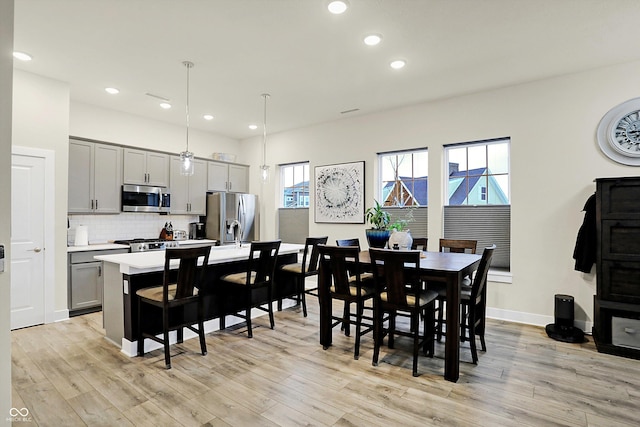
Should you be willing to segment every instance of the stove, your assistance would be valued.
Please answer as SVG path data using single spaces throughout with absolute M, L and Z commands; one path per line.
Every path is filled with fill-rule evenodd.
M 117 244 L 129 245 L 130 249 L 130 252 L 141 252 L 163 250 L 167 248 L 174 248 L 179 246 L 179 243 L 176 241 L 171 241 L 156 239 L 150 239 L 136 238 L 138 239 L 122 240 L 117 240 L 113 242 Z

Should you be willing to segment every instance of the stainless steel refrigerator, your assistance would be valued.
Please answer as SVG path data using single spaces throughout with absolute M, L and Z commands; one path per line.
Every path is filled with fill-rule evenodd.
M 207 195 L 206 218 L 206 235 L 208 239 L 214 239 L 223 244 L 235 243 L 236 236 L 240 242 L 248 242 L 259 240 L 259 212 L 258 197 L 252 194 L 232 193 L 211 193 Z

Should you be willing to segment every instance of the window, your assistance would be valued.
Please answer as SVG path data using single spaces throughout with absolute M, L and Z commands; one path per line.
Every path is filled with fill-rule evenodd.
M 487 142 L 455 145 L 445 147 L 445 156 L 448 174 L 448 205 L 509 205 L 509 140 L 501 139 Z
M 401 220 L 409 221 L 408 226 L 413 237 L 427 237 L 428 211 L 427 205 L 428 199 L 428 154 L 427 149 L 380 153 L 378 154 L 379 166 L 379 186 L 380 192 L 376 198 L 391 215 L 391 223 Z
M 426 149 L 384 153 L 379 153 L 380 171 L 380 192 L 378 199 L 382 205 L 394 207 L 415 206 L 427 206 L 428 153 Z
M 281 177 L 280 181 L 281 193 L 281 207 L 288 208 L 292 208 L 309 207 L 309 162 L 290 164 L 280 166 Z
M 473 239 L 478 241 L 478 251 L 480 254 L 483 248 L 495 243 L 497 247 L 492 260 L 492 268 L 510 269 L 510 172 L 509 164 L 510 138 L 492 140 L 450 145 L 444 148 L 447 199 L 444 211 L 444 224 L 443 237 L 454 239 Z

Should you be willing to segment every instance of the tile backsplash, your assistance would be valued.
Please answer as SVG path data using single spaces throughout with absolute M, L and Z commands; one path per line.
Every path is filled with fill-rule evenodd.
M 138 238 L 158 238 L 165 223 L 171 221 L 174 230 L 185 230 L 188 234 L 189 223 L 199 221 L 199 215 L 160 215 L 156 213 L 122 213 L 117 215 L 68 215 L 69 225 L 67 236 L 67 242 L 69 246 L 74 244 L 76 229 L 78 225 L 86 225 L 88 230 L 88 239 L 90 244 L 103 243 L 111 241 Z

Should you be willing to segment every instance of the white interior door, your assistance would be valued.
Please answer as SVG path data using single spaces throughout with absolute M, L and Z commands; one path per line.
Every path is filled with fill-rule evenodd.
M 15 329 L 45 323 L 44 253 L 45 158 L 12 154 L 12 188 L 11 207 L 12 211 L 11 238 L 11 328 Z

